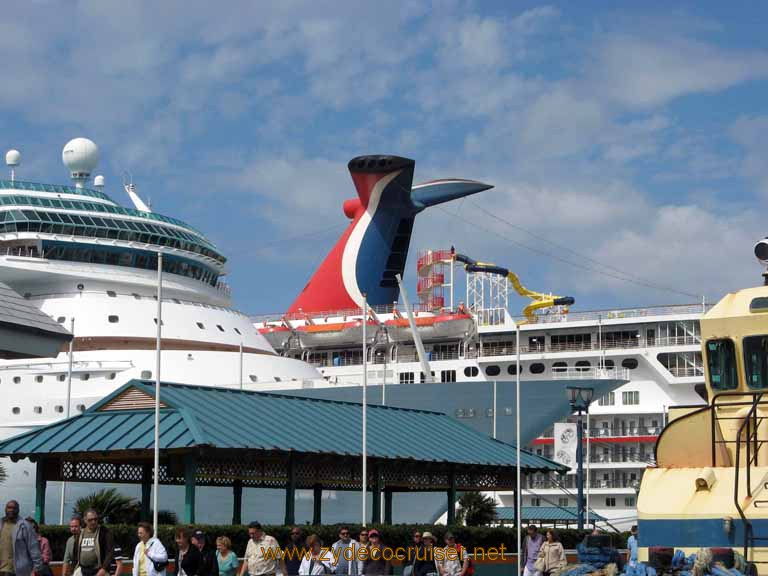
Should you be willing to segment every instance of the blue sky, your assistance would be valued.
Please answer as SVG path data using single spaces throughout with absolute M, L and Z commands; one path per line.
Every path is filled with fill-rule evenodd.
M 580 308 L 683 302 L 758 283 L 760 270 L 751 253 L 753 242 L 768 233 L 762 216 L 768 197 L 768 42 L 764 33 L 765 7 L 759 4 L 705 2 L 669 3 L 399 2 L 285 1 L 273 4 L 231 1 L 215 9 L 209 2 L 33 2 L 8 4 L 0 25 L 0 52 L 4 60 L 0 145 L 22 151 L 21 179 L 51 182 L 67 181 L 59 152 L 69 138 L 85 135 L 99 144 L 108 193 L 125 204 L 121 173 L 129 169 L 140 192 L 161 213 L 182 218 L 205 232 L 228 256 L 236 307 L 251 314 L 285 310 L 343 229 L 342 201 L 355 195 L 345 165 L 353 155 L 392 152 L 416 159 L 416 181 L 439 177 L 470 177 L 496 184 L 494 191 L 419 216 L 407 273 L 414 278 L 414 249 L 454 246 L 476 257 L 512 267 L 530 287 L 575 296 Z

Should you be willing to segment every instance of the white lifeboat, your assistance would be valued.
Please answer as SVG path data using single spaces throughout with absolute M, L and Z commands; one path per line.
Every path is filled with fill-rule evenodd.
M 288 341 L 292 334 L 292 330 L 283 324 L 275 325 L 267 325 L 258 329 L 259 333 L 263 336 L 274 349 L 279 350 L 283 349 L 287 345 Z
M 414 320 L 418 331 L 423 340 L 428 340 L 463 337 L 471 329 L 473 320 L 471 314 L 458 312 L 425 316 L 416 316 Z M 413 341 L 413 335 L 407 318 L 402 317 L 388 320 L 384 324 L 391 339 L 396 342 Z
M 351 321 L 309 323 L 296 328 L 303 346 L 310 347 L 337 346 L 362 342 L 363 319 L 359 318 Z M 367 320 L 367 334 L 369 339 L 373 338 L 378 325 L 375 321 Z

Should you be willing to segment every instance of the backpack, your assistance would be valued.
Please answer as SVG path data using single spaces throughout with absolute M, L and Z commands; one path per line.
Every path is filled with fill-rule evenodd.
M 466 576 L 473 576 L 475 572 L 474 559 L 467 554 L 468 564 L 467 570 L 466 572 Z M 463 549 L 462 545 L 457 543 L 456 548 L 460 560 L 461 558 Z

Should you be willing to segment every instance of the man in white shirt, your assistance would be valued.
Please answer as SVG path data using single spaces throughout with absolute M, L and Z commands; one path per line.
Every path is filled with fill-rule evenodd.
M 240 576 L 245 576 L 246 572 L 251 576 L 275 576 L 279 569 L 282 574 L 287 574 L 279 545 L 275 538 L 264 533 L 260 522 L 251 522 L 248 529 L 249 539 L 245 553 L 245 560 L 240 571 Z
M 444 537 L 446 545 L 444 549 L 445 554 L 443 560 L 438 562 L 440 570 L 441 576 L 466 576 L 469 568 L 469 560 L 465 549 L 457 543 L 454 536 L 451 532 L 447 532 Z

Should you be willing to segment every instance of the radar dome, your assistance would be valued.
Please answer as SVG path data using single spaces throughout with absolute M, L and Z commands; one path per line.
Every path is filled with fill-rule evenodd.
M 105 179 L 103 175 L 97 175 L 94 179 L 94 186 L 98 188 L 99 187 L 104 187 L 105 183 Z
M 98 148 L 94 142 L 86 138 L 75 138 L 67 143 L 63 149 L 62 154 L 62 158 L 63 162 L 70 172 L 73 178 L 87 178 L 93 170 L 97 166 L 99 157 Z
M 19 150 L 12 149 L 7 152 L 5 157 L 6 165 L 9 166 L 17 166 L 20 164 L 21 156 Z

